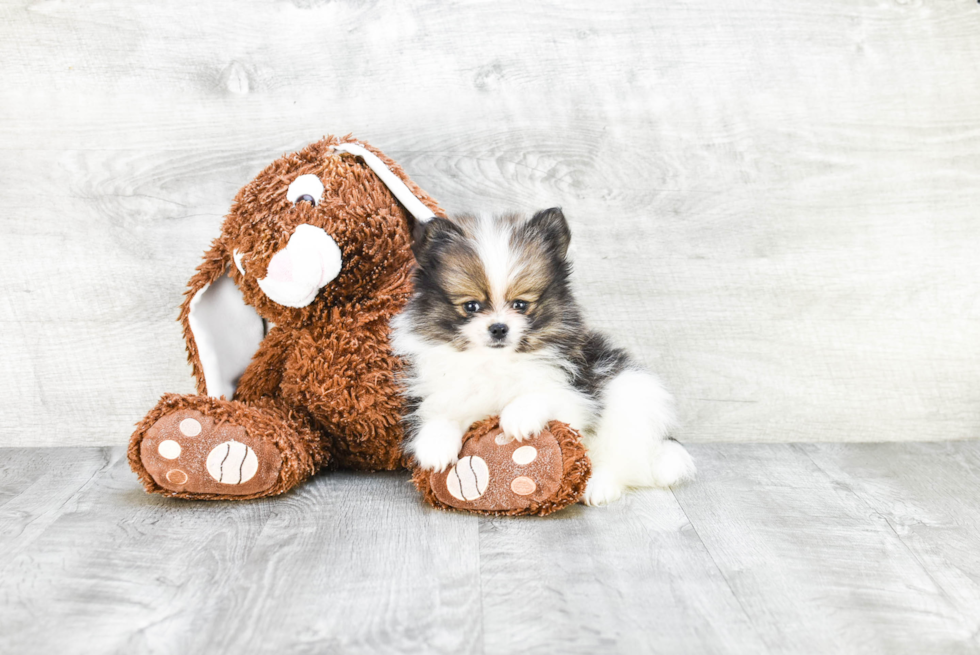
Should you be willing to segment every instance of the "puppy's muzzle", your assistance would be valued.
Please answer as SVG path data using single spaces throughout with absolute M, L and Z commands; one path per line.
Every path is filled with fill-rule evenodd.
M 310 304 L 322 288 L 338 276 L 342 265 L 342 256 L 339 246 L 323 229 L 309 224 L 301 224 L 292 234 L 286 247 L 275 254 L 269 263 L 266 277 L 258 280 L 258 285 L 269 298 L 280 305 L 296 308 L 304 307 Z
M 505 339 L 509 331 L 508 325 L 504 323 L 494 323 L 489 326 L 488 330 L 491 336 L 494 341 L 501 341 Z

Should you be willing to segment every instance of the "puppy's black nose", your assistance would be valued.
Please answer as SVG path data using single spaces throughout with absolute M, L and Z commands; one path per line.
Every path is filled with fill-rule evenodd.
M 507 325 L 503 323 L 496 323 L 489 326 L 489 331 L 491 335 L 494 339 L 503 339 L 507 334 L 509 329 Z

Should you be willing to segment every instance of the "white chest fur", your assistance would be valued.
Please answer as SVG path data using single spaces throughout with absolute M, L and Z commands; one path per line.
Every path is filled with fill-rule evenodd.
M 485 348 L 459 351 L 451 346 L 427 344 L 412 336 L 401 334 L 394 340 L 397 349 L 413 362 L 414 374 L 409 381 L 409 393 L 422 399 L 416 415 L 423 422 L 436 418 L 458 422 L 464 428 L 474 421 L 500 413 L 510 402 L 523 395 L 547 396 L 555 412 L 554 418 L 582 425 L 588 421 L 591 402 L 570 386 L 558 359 L 548 353 L 516 353 L 510 350 Z

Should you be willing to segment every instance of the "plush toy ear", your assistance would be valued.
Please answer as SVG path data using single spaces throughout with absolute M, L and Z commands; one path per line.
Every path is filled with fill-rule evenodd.
M 385 162 L 369 149 L 355 142 L 346 142 L 334 146 L 334 151 L 351 154 L 361 158 L 368 165 L 402 205 L 414 218 L 417 223 L 424 223 L 434 217 L 435 213 L 421 201 L 405 183 Z
M 351 154 L 358 157 L 369 166 L 406 210 L 409 216 L 413 243 L 417 243 L 431 220 L 443 213 L 441 209 L 432 198 L 411 181 L 399 166 L 378 150 L 367 144 L 350 141 L 333 146 L 335 152 Z
M 232 264 L 232 255 L 220 240 L 216 240 L 210 249 L 205 253 L 204 260 L 190 281 L 179 319 L 183 326 L 188 355 L 197 383 L 198 393 L 214 397 L 233 398 L 239 380 L 265 336 L 265 323 L 253 308 L 245 303 L 243 295 L 227 272 Z

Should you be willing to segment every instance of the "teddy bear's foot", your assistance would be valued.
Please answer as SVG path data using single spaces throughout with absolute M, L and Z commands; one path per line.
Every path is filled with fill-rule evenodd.
M 159 486 L 171 492 L 217 494 L 240 496 L 258 493 L 271 487 L 277 479 L 282 462 L 278 449 L 271 443 L 250 436 L 244 427 L 228 423 L 221 423 L 195 409 L 180 409 L 164 415 L 148 429 L 140 447 L 140 459 L 146 470 Z
M 307 442 L 282 420 L 284 414 L 235 402 L 208 398 L 167 396 L 144 421 L 148 427 L 135 433 L 130 448 L 131 465 L 143 480 L 148 491 L 188 498 L 251 498 L 280 493 L 311 474 L 315 467 L 304 447 Z
M 548 514 L 577 501 L 584 491 L 591 469 L 589 461 L 575 431 L 565 424 L 554 421 L 537 436 L 519 442 L 505 439 L 497 417 L 473 425 L 465 437 L 458 462 L 447 470 L 439 472 L 415 470 L 414 481 L 429 503 L 444 509 L 449 508 L 493 515 Z

